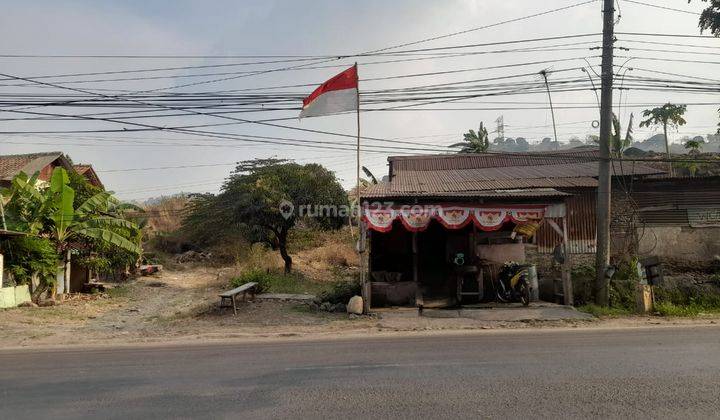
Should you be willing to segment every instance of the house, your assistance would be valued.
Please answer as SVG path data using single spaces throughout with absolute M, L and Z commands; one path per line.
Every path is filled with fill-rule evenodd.
M 22 171 L 29 176 L 39 171 L 39 180 L 46 182 L 50 180 L 52 172 L 55 167 L 62 167 L 69 171 L 74 170 L 72 164 L 62 152 L 43 152 L 39 153 L 8 155 L 0 155 L 0 187 L 6 187 L 10 186 L 12 179 Z
M 79 174 L 83 176 L 90 184 L 102 189 L 104 189 L 104 186 L 97 174 L 91 165 L 87 164 L 77 164 L 73 166 L 74 170 Z
M 592 257 L 595 251 L 595 213 L 598 170 L 598 150 L 593 148 L 579 148 L 563 151 L 510 154 L 462 154 L 389 157 L 388 181 L 370 187 L 363 194 L 363 220 L 369 249 L 368 262 L 369 281 L 364 290 L 365 298 L 376 304 L 428 306 L 435 302 L 440 306 L 461 302 L 486 299 L 500 266 L 508 261 L 550 263 L 554 257 L 564 261 L 561 284 L 550 278 L 539 287 L 572 304 L 572 286 L 569 275 L 571 260 L 581 256 Z M 640 164 L 613 165 L 613 183 L 627 185 L 654 176 L 663 175 L 664 171 Z M 556 257 L 559 252 L 567 258 Z
M 103 184 L 91 165 L 85 164 L 73 165 L 71 161 L 61 152 L 45 152 L 25 154 L 5 155 L 0 155 L 0 187 L 9 187 L 13 178 L 21 172 L 30 176 L 39 171 L 39 181 L 48 182 L 55 167 L 62 167 L 69 171 L 74 171 L 86 178 L 90 184 L 104 189 Z
M 57 167 L 61 167 L 70 172 L 74 171 L 81 175 L 91 184 L 104 189 L 103 184 L 91 165 L 84 164 L 74 165 L 63 153 L 59 152 L 46 152 L 26 154 L 6 155 L 0 155 L 0 187 L 9 187 L 13 178 L 20 173 L 23 172 L 29 176 L 39 172 L 39 182 L 49 182 L 53 170 Z M 89 281 L 90 273 L 88 268 L 78 265 L 71 271 L 70 291 L 80 291 L 84 283 Z

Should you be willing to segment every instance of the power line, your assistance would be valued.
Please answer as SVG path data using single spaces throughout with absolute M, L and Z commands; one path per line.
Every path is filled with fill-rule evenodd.
M 663 6 L 658 5 L 644 2 L 635 0 L 623 0 L 624 2 L 634 4 L 641 5 L 658 9 L 677 12 L 699 16 L 702 13 L 699 13 L 687 10 L 679 9 Z

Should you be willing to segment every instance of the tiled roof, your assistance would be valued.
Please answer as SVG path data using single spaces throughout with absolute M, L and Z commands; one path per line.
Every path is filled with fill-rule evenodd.
M 73 166 L 77 173 L 84 176 L 91 184 L 99 187 L 104 188 L 104 186 L 99 178 L 99 177 L 91 165 L 87 164 L 77 164 Z
M 23 154 L 13 155 L 4 155 L 0 156 L 0 180 L 10 180 L 17 174 L 22 171 L 29 175 L 41 170 L 46 166 L 62 156 L 62 152 L 46 152 L 42 153 Z
M 391 178 L 390 182 L 376 185 L 369 188 L 363 193 L 366 198 L 436 197 L 536 197 L 549 196 L 555 188 L 596 187 L 598 172 L 597 149 L 582 148 L 577 150 L 542 153 L 504 154 L 472 154 L 389 157 Z M 664 172 L 663 171 L 639 164 L 614 166 L 614 175 L 650 175 Z
M 92 166 L 91 165 L 77 164 L 75 165 L 73 165 L 73 166 L 77 173 L 82 175 L 83 174 L 92 168 Z

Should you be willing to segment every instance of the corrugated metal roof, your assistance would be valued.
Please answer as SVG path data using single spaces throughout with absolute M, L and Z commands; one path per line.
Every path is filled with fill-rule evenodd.
M 492 168 L 501 167 L 525 166 L 588 162 L 599 159 L 599 152 L 597 148 L 591 147 L 582 147 L 576 149 L 548 152 L 506 153 L 460 154 L 401 156 L 394 156 L 387 158 L 394 170 L 435 170 Z
M 596 187 L 598 172 L 597 149 L 582 148 L 578 150 L 562 151 L 548 153 L 498 154 L 475 154 L 406 156 L 389 158 L 392 176 L 390 182 L 373 186 L 362 194 L 367 198 L 434 197 L 456 196 L 461 197 L 483 197 L 494 191 L 510 191 L 519 190 Z M 643 165 L 634 164 L 612 167 L 615 176 L 659 174 L 664 171 Z M 504 196 L 513 197 L 509 192 Z
M 506 197 L 521 198 L 563 197 L 572 195 L 552 188 L 514 189 L 495 189 L 479 191 L 443 192 L 398 193 L 391 191 L 389 183 L 382 183 L 370 187 L 363 191 L 363 197 L 370 199 L 405 197 L 442 198 L 502 198 Z

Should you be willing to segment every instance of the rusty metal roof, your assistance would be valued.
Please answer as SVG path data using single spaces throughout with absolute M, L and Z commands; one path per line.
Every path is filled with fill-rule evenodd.
M 483 197 L 501 190 L 504 195 L 490 195 L 494 197 L 532 197 L 530 190 L 539 189 L 578 188 L 593 188 L 597 186 L 598 166 L 596 149 L 583 148 L 575 150 L 546 153 L 500 154 L 472 154 L 389 157 L 391 178 L 389 182 L 373 186 L 364 192 L 366 198 L 435 197 L 452 196 L 463 197 Z M 612 167 L 615 176 L 659 174 L 664 171 L 643 165 L 636 164 Z M 534 197 L 546 196 L 547 191 Z
M 588 162 L 598 160 L 600 151 L 594 147 L 581 147 L 575 149 L 547 152 L 505 153 L 459 154 L 427 155 L 403 156 L 390 156 L 388 160 L 393 170 L 437 170 L 504 167 Z
M 521 198 L 564 197 L 572 195 L 552 188 L 512 189 L 495 189 L 480 191 L 440 192 L 399 193 L 391 191 L 389 183 L 380 183 L 382 184 L 372 185 L 363 192 L 363 197 L 370 199 L 395 198 L 403 197 L 444 198 Z

